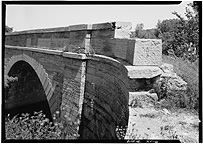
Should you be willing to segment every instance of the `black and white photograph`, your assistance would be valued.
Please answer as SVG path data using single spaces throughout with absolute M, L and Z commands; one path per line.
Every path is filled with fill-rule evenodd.
M 73 142 L 84 143 L 168 143 L 202 143 L 202 119 L 201 66 L 199 62 L 199 46 L 201 46 L 202 22 L 202 1 L 196 1 L 125 1 L 41 1 L 2 1 L 2 87 L 1 110 L 1 143 L 32 142 L 46 142 L 57 143 L 64 142 L 69 143 Z

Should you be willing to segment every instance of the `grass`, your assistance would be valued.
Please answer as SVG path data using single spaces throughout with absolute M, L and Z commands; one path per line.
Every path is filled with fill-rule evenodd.
M 170 56 L 163 55 L 162 58 L 163 63 L 168 63 L 173 65 L 174 72 L 179 76 L 185 81 L 187 82 L 187 91 L 183 92 L 176 92 L 170 93 L 168 94 L 168 98 L 176 103 L 180 103 L 176 105 L 180 107 L 181 108 L 196 109 L 194 110 L 199 111 L 199 60 L 196 61 L 192 63 L 186 60 L 184 60 L 181 58 L 174 58 Z

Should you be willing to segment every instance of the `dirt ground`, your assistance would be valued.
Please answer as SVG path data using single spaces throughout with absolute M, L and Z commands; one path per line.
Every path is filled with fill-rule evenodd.
M 130 121 L 128 127 L 127 133 L 125 138 L 128 139 L 157 139 L 161 140 L 178 139 L 182 142 L 187 143 L 198 143 L 199 141 L 199 118 L 197 113 L 185 111 L 186 110 L 179 110 L 172 112 L 166 109 L 157 110 L 149 108 L 130 108 Z

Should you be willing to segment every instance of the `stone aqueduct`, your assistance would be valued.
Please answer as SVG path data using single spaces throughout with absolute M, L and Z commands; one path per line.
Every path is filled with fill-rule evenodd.
M 42 88 L 45 97 L 36 95 L 26 96 L 23 95 L 10 97 L 5 109 L 15 108 L 20 106 L 27 105 L 46 99 L 50 109 L 51 117 L 55 114 L 56 110 L 60 112 L 58 117 L 67 123 L 67 127 L 71 128 L 74 132 L 78 132 L 81 139 L 116 139 L 115 130 L 117 126 L 127 126 L 129 121 L 129 110 L 131 98 L 135 95 L 132 94 L 141 91 L 146 91 L 151 89 L 151 84 L 163 73 L 159 67 L 162 62 L 162 45 L 161 40 L 153 39 L 134 39 L 130 38 L 131 23 L 127 22 L 110 22 L 106 23 L 96 24 L 89 25 L 85 24 L 66 27 L 43 29 L 32 30 L 16 32 L 6 34 L 5 41 L 5 59 L 4 64 L 5 68 L 4 73 L 10 76 L 17 76 L 21 82 L 21 87 L 33 78 L 39 81 L 31 84 L 37 85 Z M 89 54 L 74 52 L 75 48 L 84 47 L 86 50 L 90 48 L 90 44 L 95 53 Z M 34 75 L 30 76 L 27 71 L 34 71 Z M 28 91 L 33 92 L 32 88 Z M 68 128 L 65 130 L 70 131 Z

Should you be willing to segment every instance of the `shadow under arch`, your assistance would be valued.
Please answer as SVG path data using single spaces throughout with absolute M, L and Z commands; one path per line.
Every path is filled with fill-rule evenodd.
M 10 85 L 9 91 L 6 96 L 7 97 L 7 101 L 5 106 L 5 110 L 6 114 L 10 113 L 10 117 L 12 117 L 17 114 L 24 113 L 29 113 L 32 115 L 36 110 L 37 112 L 42 110 L 45 115 L 52 121 L 52 116 L 50 110 L 49 104 L 48 102 L 46 93 L 42 84 L 36 72 L 33 68 L 28 62 L 21 60 L 19 60 L 11 65 L 7 74 L 9 76 L 16 77 L 19 79 Z

